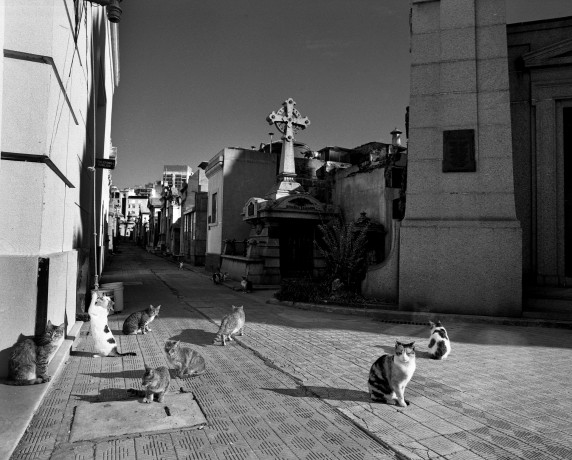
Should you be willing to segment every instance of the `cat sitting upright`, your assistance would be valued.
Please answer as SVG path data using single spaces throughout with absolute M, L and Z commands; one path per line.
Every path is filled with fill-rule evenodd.
M 243 276 L 240 284 L 243 291 L 244 292 L 249 293 L 253 291 L 253 285 L 251 281 L 246 278 L 248 277 Z
M 449 337 L 448 337 L 446 329 L 443 327 L 440 321 L 436 323 L 429 321 L 429 325 L 431 329 L 430 340 L 428 345 L 429 349 L 429 354 L 431 358 L 439 360 L 440 359 L 446 359 L 451 351 L 451 346 Z
M 121 353 L 118 351 L 116 341 L 108 325 L 108 314 L 113 311 L 113 302 L 109 296 L 101 295 L 95 290 L 92 294 L 92 300 L 88 311 L 90 318 L 90 333 L 94 340 L 97 353 L 92 356 L 97 357 L 104 357 L 109 356 L 113 357 L 122 356 L 137 356 L 134 352 Z
M 159 313 L 161 305 L 155 307 L 152 305 L 145 310 L 135 312 L 128 316 L 124 322 L 123 327 L 123 334 L 128 335 L 134 335 L 139 333 L 144 334 L 151 331 L 149 325 Z
M 219 337 L 224 347 L 226 344 L 226 340 L 232 341 L 232 335 L 237 333 L 242 336 L 244 334 L 245 316 L 243 306 L 237 307 L 233 305 L 233 312 L 223 317 L 220 327 L 213 341 L 215 345 Z
M 142 378 L 142 385 L 146 390 L 139 390 L 132 388 L 127 390 L 129 395 L 137 397 L 144 396 L 143 403 L 152 403 L 154 396 L 157 396 L 157 402 L 161 403 L 168 388 L 170 383 L 170 377 L 169 368 L 162 366 L 153 369 L 145 365 L 145 373 Z
M 416 367 L 414 342 L 409 343 L 395 342 L 395 355 L 384 354 L 373 363 L 370 372 L 368 382 L 370 397 L 373 402 L 383 402 L 398 405 L 405 408 L 410 403 L 404 399 L 405 388 L 413 375 Z
M 181 346 L 179 341 L 166 340 L 164 349 L 168 360 L 178 371 L 178 377 L 180 378 L 197 376 L 203 374 L 206 370 L 206 366 L 204 358 L 196 351 L 190 348 Z
M 49 359 L 52 353 L 58 345 L 59 340 L 64 336 L 64 324 L 55 327 L 49 319 L 44 334 L 32 338 L 26 337 L 21 334 L 19 340 L 14 346 L 9 358 L 8 365 L 9 369 L 8 374 L 8 378 L 4 383 L 11 385 L 26 385 L 39 384 L 49 382 L 51 378 L 48 374 L 48 369 Z

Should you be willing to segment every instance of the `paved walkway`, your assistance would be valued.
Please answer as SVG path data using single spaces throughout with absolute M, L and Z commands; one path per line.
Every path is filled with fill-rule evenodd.
M 198 271 L 178 270 L 173 263 L 126 244 L 105 273 L 102 282 L 124 281 L 125 311 L 109 318 L 121 351 L 137 351 L 137 357 L 93 359 L 90 355 L 89 322 L 82 328 L 76 350 L 52 382 L 40 407 L 13 454 L 12 459 L 245 459 L 299 458 L 304 459 L 444 458 L 449 459 L 572 459 L 572 397 L 567 377 L 572 372 L 572 334 L 571 330 L 467 323 L 446 324 L 454 349 L 446 362 L 427 359 L 428 326 L 387 323 L 361 317 L 300 310 L 285 306 L 266 304 L 272 292 L 258 291 L 248 294 L 213 284 L 209 278 Z M 68 442 L 76 405 L 84 400 L 94 404 L 126 398 L 126 388 L 139 385 L 144 362 L 155 366 L 167 364 L 161 349 L 166 339 L 179 339 L 195 347 L 207 359 L 208 373 L 193 379 L 174 379 L 170 391 L 191 390 L 210 424 L 202 430 L 179 430 L 73 443 Z M 394 339 L 417 340 L 417 370 L 405 394 L 412 404 L 404 409 L 368 402 L 366 378 L 372 362 L 381 354 L 392 351 Z M 211 345 L 221 317 L 230 311 L 232 304 L 244 305 L 247 323 L 244 335 L 226 347 Z M 145 308 L 149 303 L 162 305 L 160 316 L 152 324 L 153 332 L 144 336 L 122 336 L 118 330 L 127 314 Z

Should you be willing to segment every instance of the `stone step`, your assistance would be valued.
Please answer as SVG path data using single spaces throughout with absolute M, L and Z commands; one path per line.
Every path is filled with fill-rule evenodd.
M 565 299 L 549 298 L 528 298 L 525 302 L 524 311 L 541 311 L 545 312 L 568 313 L 572 313 L 572 300 Z

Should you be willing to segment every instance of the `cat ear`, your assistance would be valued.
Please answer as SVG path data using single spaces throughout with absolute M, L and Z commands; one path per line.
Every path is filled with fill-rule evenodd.
M 429 321 L 429 325 L 431 328 L 435 327 L 435 323 L 434 323 L 431 321 Z
M 442 325 L 440 321 L 437 321 L 436 327 L 437 326 L 438 327 L 442 327 Z
M 149 366 L 145 364 L 144 366 L 145 368 L 146 373 L 150 373 L 151 369 L 151 367 L 149 367 Z
M 47 322 L 47 326 L 48 328 L 52 328 L 53 326 L 53 325 L 49 319 Z

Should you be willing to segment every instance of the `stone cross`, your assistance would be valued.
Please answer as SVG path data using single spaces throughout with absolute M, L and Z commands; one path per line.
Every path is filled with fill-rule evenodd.
M 302 117 L 300 113 L 294 106 L 296 104 L 291 97 L 282 103 L 283 107 L 276 112 L 270 113 L 266 119 L 269 124 L 274 124 L 279 131 L 283 133 L 282 140 L 283 140 L 278 181 L 281 183 L 278 188 L 279 195 L 283 196 L 288 194 L 295 189 L 301 187 L 295 180 L 296 174 L 295 170 L 294 149 L 293 143 L 294 139 L 294 133 L 300 129 L 304 129 L 310 125 L 310 120 L 306 117 Z

